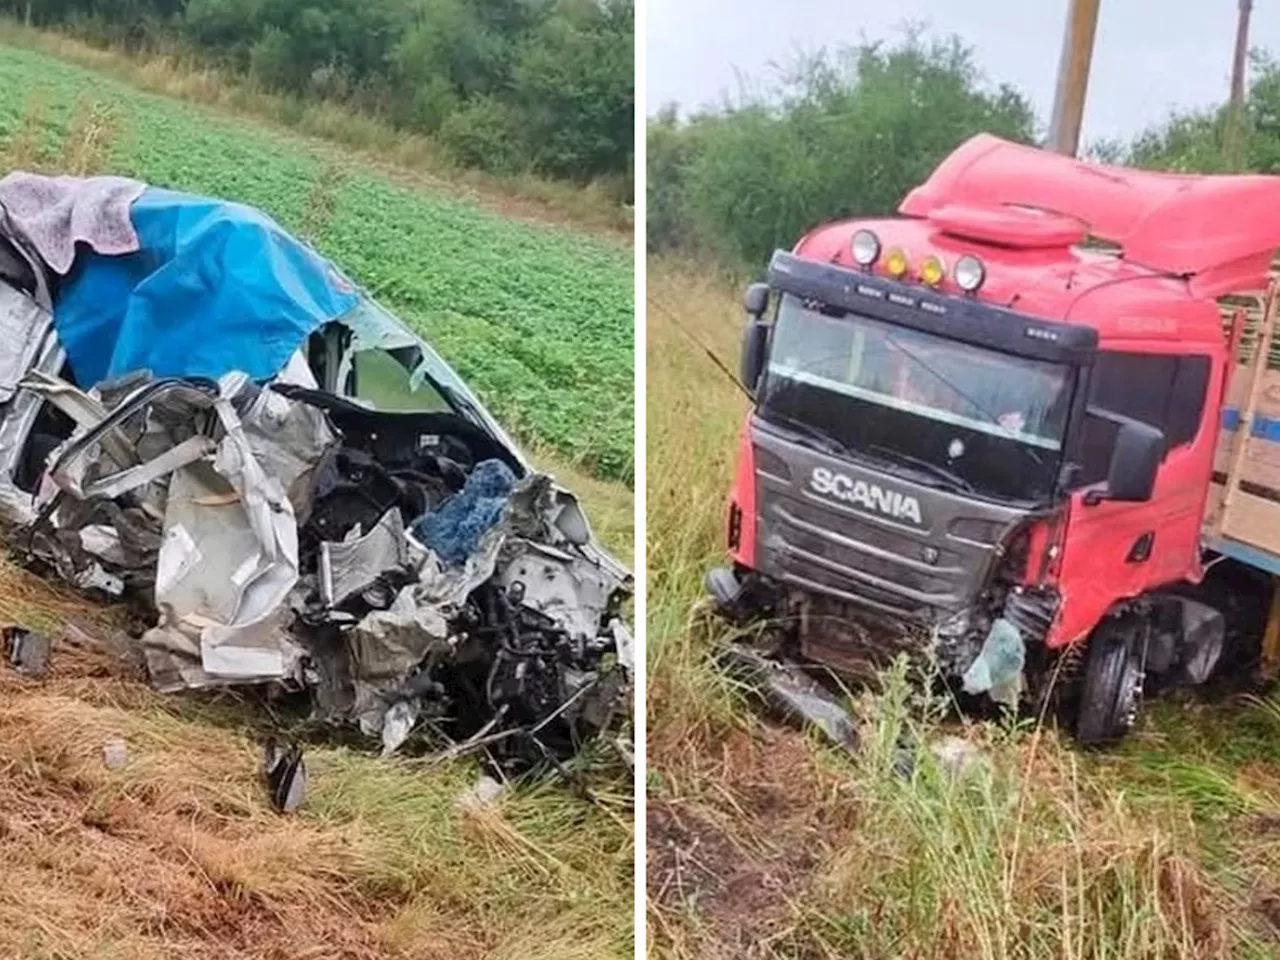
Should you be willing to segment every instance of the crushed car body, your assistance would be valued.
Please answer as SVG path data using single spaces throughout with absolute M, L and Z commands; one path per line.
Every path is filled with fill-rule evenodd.
M 390 753 L 425 721 L 511 765 L 569 756 L 588 738 L 629 718 L 632 653 L 623 608 L 632 586 L 629 571 L 598 546 L 575 497 L 532 468 L 513 441 L 437 353 L 307 245 L 252 207 L 149 187 L 123 178 L 46 177 L 14 172 L 0 181 L 0 503 L 10 546 L 79 588 L 142 603 L 150 626 L 138 638 L 153 685 L 162 692 L 261 683 L 310 694 L 315 717 L 357 726 Z

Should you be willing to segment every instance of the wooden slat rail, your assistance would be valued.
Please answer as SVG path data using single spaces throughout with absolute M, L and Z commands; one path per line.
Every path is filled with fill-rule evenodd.
M 1233 433 L 1222 429 L 1215 464 L 1220 472 L 1226 463 L 1225 483 L 1211 486 L 1205 534 L 1207 544 L 1272 575 L 1272 593 L 1262 646 L 1262 667 L 1271 676 L 1280 670 L 1280 563 L 1280 505 L 1274 493 L 1280 489 L 1280 446 L 1272 429 L 1261 430 L 1262 436 L 1253 436 L 1254 426 L 1263 418 L 1274 422 L 1280 413 L 1277 407 L 1277 388 L 1280 384 L 1280 339 L 1274 335 L 1280 301 L 1280 256 L 1272 261 L 1271 279 L 1264 295 L 1257 297 L 1248 293 L 1219 301 L 1233 355 L 1229 375 L 1243 382 L 1227 384 L 1224 407 L 1236 407 L 1239 417 Z
M 1239 410 L 1239 418 L 1233 441 L 1233 447 L 1217 524 L 1217 532 L 1230 535 L 1229 530 L 1233 528 L 1231 507 L 1239 502 L 1240 485 L 1246 459 L 1252 439 L 1251 431 L 1270 355 L 1277 308 L 1280 303 L 1280 289 L 1274 279 L 1265 294 L 1261 323 L 1255 334 L 1255 345 L 1249 368 L 1249 379 L 1245 399 Z

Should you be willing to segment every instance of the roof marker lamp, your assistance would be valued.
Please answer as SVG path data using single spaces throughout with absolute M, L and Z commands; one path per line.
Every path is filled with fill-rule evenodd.
M 888 252 L 885 261 L 885 269 L 888 274 L 895 279 L 900 279 L 906 275 L 909 266 L 906 254 L 901 248 L 894 248 Z
M 855 232 L 851 240 L 851 251 L 854 262 L 864 269 L 870 269 L 879 258 L 881 251 L 881 245 L 877 236 L 869 230 L 862 229 Z
M 925 284 L 931 287 L 937 287 L 942 281 L 947 273 L 944 261 L 938 255 L 929 255 L 922 263 L 919 269 L 919 279 Z
M 954 279 L 957 285 L 965 292 L 972 295 L 980 289 L 986 278 L 985 268 L 981 260 L 971 255 L 964 255 L 957 260 L 954 271 Z

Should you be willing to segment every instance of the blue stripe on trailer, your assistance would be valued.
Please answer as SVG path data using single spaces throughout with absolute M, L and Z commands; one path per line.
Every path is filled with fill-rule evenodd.
M 1251 436 L 1262 438 L 1272 442 L 1280 442 L 1280 420 L 1272 419 L 1255 415 L 1250 432 Z M 1234 432 L 1238 430 L 1241 417 L 1238 408 L 1228 407 L 1223 409 L 1222 422 L 1223 429 L 1229 432 Z
M 1208 549 L 1276 576 L 1280 576 L 1280 555 L 1273 554 L 1226 537 L 1214 536 L 1205 538 L 1204 546 Z

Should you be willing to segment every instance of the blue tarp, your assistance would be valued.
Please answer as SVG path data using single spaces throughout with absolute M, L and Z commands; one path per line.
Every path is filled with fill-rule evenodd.
M 247 206 L 150 187 L 132 204 L 132 221 L 141 244 L 137 253 L 106 257 L 83 250 L 55 300 L 54 320 L 77 382 L 86 387 L 132 371 L 149 369 L 155 376 L 216 377 L 238 369 L 261 381 L 276 375 L 312 331 L 352 310 L 362 298 L 328 261 L 289 234 L 266 215 Z

